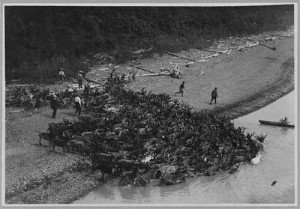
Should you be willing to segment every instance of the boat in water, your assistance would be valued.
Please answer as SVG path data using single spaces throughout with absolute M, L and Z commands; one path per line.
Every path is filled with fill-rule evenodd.
M 281 122 L 271 121 L 260 120 L 258 121 L 262 124 L 269 125 L 279 126 L 288 127 L 294 128 L 294 125 L 286 123 Z

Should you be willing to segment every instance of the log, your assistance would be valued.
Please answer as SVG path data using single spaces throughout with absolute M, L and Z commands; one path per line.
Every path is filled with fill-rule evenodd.
M 204 49 L 203 50 L 203 51 L 212 52 L 216 53 L 223 54 L 227 53 L 229 50 L 219 51 L 212 50 Z
M 261 45 L 267 48 L 274 50 L 276 50 L 276 48 L 274 47 L 269 46 L 262 43 L 259 43 L 259 45 Z
M 214 53 L 216 54 L 205 56 L 206 57 L 202 57 L 202 59 L 206 59 L 211 57 L 215 57 L 218 56 L 218 53 Z
M 137 67 L 138 69 L 148 72 L 155 74 L 157 74 L 155 72 L 148 70 L 145 69 L 138 66 Z
M 137 76 L 141 77 L 154 76 L 161 76 L 166 75 L 170 75 L 170 73 L 154 73 L 152 74 L 142 74 Z
M 171 55 L 172 56 L 173 56 L 186 60 L 196 62 L 196 60 L 194 59 L 184 57 L 177 55 L 173 53 L 167 52 L 164 53 Z

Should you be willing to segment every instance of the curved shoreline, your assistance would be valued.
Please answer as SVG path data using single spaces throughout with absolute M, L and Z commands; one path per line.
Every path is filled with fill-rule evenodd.
M 210 110 L 212 114 L 223 115 L 231 119 L 233 119 L 245 115 L 264 107 L 290 92 L 294 89 L 294 58 L 292 57 L 281 64 L 281 72 L 277 78 L 270 85 L 251 95 L 247 95 L 245 98 L 223 106 L 217 106 Z M 56 193 L 50 192 L 42 199 L 38 200 L 38 203 L 47 204 L 55 203 L 60 204 L 68 204 L 78 199 L 97 187 L 102 184 L 98 177 L 87 172 L 77 172 L 74 170 L 70 175 L 75 178 L 70 178 L 65 182 L 66 177 L 63 175 L 51 178 L 55 182 L 50 182 L 47 188 L 49 190 L 55 190 L 58 186 L 61 190 Z M 40 192 L 44 191 L 44 183 L 33 188 L 32 190 L 28 191 L 24 190 L 19 193 L 11 194 L 12 196 L 5 202 L 14 203 L 20 203 L 27 204 L 38 197 Z
M 211 111 L 214 114 L 223 115 L 231 119 L 237 118 L 250 113 L 254 111 L 264 107 L 273 102 L 292 91 L 294 87 L 293 77 L 294 73 L 291 59 L 285 70 L 277 81 L 270 87 L 259 92 L 243 100 L 238 101 L 232 104 L 219 108 L 217 108 Z M 49 204 L 53 203 L 62 204 L 69 204 L 87 194 L 94 189 L 106 182 L 102 182 L 97 179 L 97 176 L 93 176 L 93 175 L 86 172 L 83 173 L 74 171 L 76 172 L 70 174 L 76 178 L 67 181 L 69 182 L 64 182 L 64 178 L 62 176 L 58 176 L 52 179 L 57 183 L 50 183 L 48 189 L 55 189 L 58 185 L 57 181 L 66 187 L 61 189 L 66 191 L 61 191 L 53 197 L 49 198 L 45 198 L 46 201 L 41 200 L 38 204 Z M 35 195 L 31 196 L 32 191 L 29 191 L 26 196 L 26 191 L 23 193 L 13 195 L 7 203 L 21 203 L 26 198 L 25 202 L 31 199 L 36 199 Z M 42 191 L 43 185 L 37 187 L 32 190 L 37 190 L 33 193 L 38 193 Z M 62 193 L 65 196 L 61 196 Z
M 221 116 L 222 115 L 230 119 L 233 119 L 249 114 L 270 104 L 294 90 L 294 74 L 293 59 L 291 60 L 289 59 L 286 64 L 287 64 L 286 69 L 288 71 L 284 71 L 280 77 L 272 86 L 257 93 L 243 100 L 238 101 L 232 104 L 230 104 L 221 108 L 212 110 L 211 113 L 216 114 Z M 87 194 L 83 192 L 80 196 L 70 198 L 64 203 L 69 204 Z
M 294 58 L 291 58 L 284 62 L 281 67 L 283 70 L 279 78 L 269 87 L 257 93 L 242 100 L 240 100 L 232 104 L 227 105 L 223 107 L 217 108 L 211 111 L 213 114 L 222 115 L 230 119 L 234 119 L 248 114 L 264 107 L 272 103 L 294 90 Z

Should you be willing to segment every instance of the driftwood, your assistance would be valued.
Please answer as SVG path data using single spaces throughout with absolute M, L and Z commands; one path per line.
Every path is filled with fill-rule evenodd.
M 35 85 L 33 84 L 8 84 L 10 88 L 11 87 L 28 87 L 32 85 Z
M 218 56 L 218 53 L 214 53 L 216 54 L 210 55 L 204 57 L 203 56 L 201 60 L 206 59 L 211 57 L 215 57 Z
M 259 42 L 255 42 L 257 43 L 251 43 L 253 44 L 249 43 L 245 45 L 242 45 L 237 48 L 236 51 L 240 51 L 245 48 L 248 48 L 253 47 L 259 45 Z
M 144 74 L 136 75 L 140 77 L 154 76 L 158 76 L 171 75 L 171 73 L 154 73 L 152 74 Z
M 259 45 L 261 45 L 267 48 L 274 50 L 276 50 L 276 48 L 274 47 L 269 46 L 264 44 L 260 42 L 259 41 Z
M 145 69 L 138 66 L 136 68 L 140 69 L 141 70 L 155 74 L 157 74 L 155 72 L 148 70 Z
M 261 45 L 267 48 L 274 50 L 276 50 L 276 48 L 274 47 L 272 47 L 260 42 L 259 40 L 258 42 L 249 46 L 250 47 L 257 45 Z M 253 41 L 255 40 L 251 39 L 249 39 Z
M 97 70 L 103 71 L 111 69 L 112 68 L 101 68 Z
M 212 52 L 222 54 L 228 53 L 229 50 L 219 51 L 213 50 L 203 49 L 203 51 Z
M 172 56 L 173 56 L 183 59 L 190 61 L 196 62 L 196 60 L 189 58 L 180 56 L 173 53 L 167 52 L 164 53 L 171 55 Z

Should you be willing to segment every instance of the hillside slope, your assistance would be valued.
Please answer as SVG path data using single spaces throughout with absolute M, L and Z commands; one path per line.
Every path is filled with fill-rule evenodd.
M 151 47 L 153 52 L 161 53 L 167 50 L 174 52 L 192 47 L 197 48 L 204 48 L 211 44 L 210 40 L 216 38 L 256 33 L 269 30 L 284 29 L 293 24 L 294 12 L 294 5 L 278 5 L 278 6 L 224 7 L 77 7 L 9 6 L 5 6 L 5 50 L 6 80 L 25 78 L 33 80 L 48 80 L 56 76 L 58 68 L 63 67 L 71 75 L 84 67 L 82 63 L 85 59 L 93 60 L 96 53 L 107 53 L 114 59 L 109 61 L 118 63 L 133 59 L 131 51 L 142 48 L 147 49 Z

